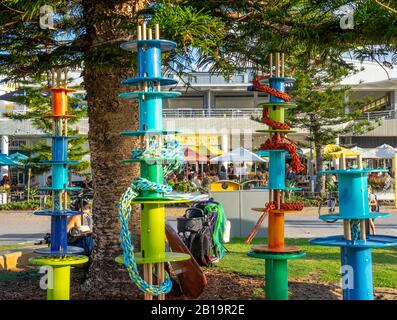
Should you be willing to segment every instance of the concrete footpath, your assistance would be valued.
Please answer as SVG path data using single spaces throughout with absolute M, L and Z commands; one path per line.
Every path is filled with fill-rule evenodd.
M 31 211 L 0 211 L 0 245 L 13 244 L 32 244 L 37 241 L 42 240 L 45 234 L 50 231 L 50 218 L 43 216 L 34 216 Z
M 42 216 L 33 216 L 31 212 L 22 211 L 10 212 L 0 212 L 0 245 L 11 244 L 24 244 L 29 245 L 35 242 L 42 240 L 45 234 L 50 231 L 50 218 Z M 288 238 L 308 238 L 322 236 L 342 234 L 342 222 L 328 223 L 318 219 L 317 208 L 305 208 L 304 212 L 290 214 L 286 214 L 285 225 L 285 236 Z M 392 235 L 397 236 L 397 210 L 392 208 L 382 207 L 382 212 L 392 212 L 390 216 L 376 220 L 377 234 Z M 168 213 L 167 209 L 167 216 L 179 216 L 183 214 L 184 208 L 172 208 Z M 264 222 L 264 227 L 267 228 L 267 218 Z

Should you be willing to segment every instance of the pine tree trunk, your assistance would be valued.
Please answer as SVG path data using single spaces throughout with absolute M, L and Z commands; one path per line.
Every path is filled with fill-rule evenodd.
M 138 111 L 136 102 L 119 100 L 119 93 L 129 89 L 121 85 L 122 80 L 132 76 L 130 65 L 131 54 L 122 55 L 118 54 L 113 57 L 107 57 L 102 63 L 98 57 L 103 49 L 100 45 L 105 42 L 111 45 L 118 51 L 119 42 L 112 40 L 127 36 L 116 28 L 116 21 L 109 16 L 116 13 L 132 17 L 136 9 L 144 5 L 146 1 L 88 1 L 83 1 L 84 15 L 87 31 L 91 44 L 85 60 L 84 71 L 84 86 L 87 92 L 89 124 L 89 140 L 94 194 L 93 205 L 93 231 L 94 249 L 91 256 L 88 274 L 83 289 L 89 298 L 103 298 L 128 294 L 126 287 L 134 291 L 124 267 L 116 264 L 115 259 L 121 252 L 119 237 L 119 223 L 116 203 L 135 176 L 139 174 L 139 167 L 131 164 L 122 164 L 121 160 L 130 158 L 130 151 L 137 146 L 137 140 L 120 136 L 120 131 L 133 130 L 138 128 Z M 132 211 L 132 233 L 135 240 L 139 239 L 139 207 L 134 207 Z
M 317 143 L 318 144 L 315 144 L 316 164 L 316 192 L 320 192 L 320 194 L 323 190 L 323 185 L 324 175 L 319 175 L 319 170 L 320 172 L 323 168 L 323 159 L 322 146 Z

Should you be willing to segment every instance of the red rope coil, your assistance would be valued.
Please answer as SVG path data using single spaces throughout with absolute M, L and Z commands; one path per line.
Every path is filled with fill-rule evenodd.
M 299 201 L 295 202 L 281 203 L 280 206 L 280 210 L 289 211 L 299 211 L 303 210 L 304 206 L 304 203 Z M 264 212 L 270 212 L 277 209 L 276 202 L 274 201 L 269 201 L 271 202 L 267 202 L 265 206 Z
M 289 102 L 293 99 L 286 93 L 270 87 L 265 85 L 260 84 L 259 80 L 265 79 L 271 77 L 269 76 L 262 76 L 256 75 L 253 80 L 253 86 L 259 91 L 268 93 L 268 94 L 276 97 L 285 101 L 285 102 Z
M 260 149 L 265 150 L 283 150 L 287 151 L 290 155 L 291 159 L 291 167 L 295 173 L 299 173 L 304 172 L 305 168 L 297 151 L 296 143 L 290 139 L 286 138 L 282 133 L 276 133 L 263 144 L 261 145 Z M 265 85 L 261 85 L 260 82 L 261 79 L 269 78 L 269 76 L 260 76 L 256 75 L 253 80 L 253 86 L 258 90 L 264 92 L 288 102 L 293 100 L 289 95 L 284 92 L 280 91 Z M 276 121 L 269 117 L 269 110 L 265 107 L 263 110 L 262 122 L 267 125 L 271 128 L 275 130 L 290 130 L 289 125 L 285 123 Z

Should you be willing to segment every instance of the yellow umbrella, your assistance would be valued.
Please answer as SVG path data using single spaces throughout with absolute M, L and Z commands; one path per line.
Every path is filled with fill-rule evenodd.
M 361 155 L 361 153 L 357 151 L 352 150 L 336 145 L 335 145 L 329 144 L 331 145 L 327 145 L 324 149 L 324 157 L 327 158 L 340 158 L 342 154 L 346 157 L 356 157 L 360 155 Z
M 323 155 L 324 159 L 328 160 L 334 158 L 340 158 L 343 153 L 346 157 L 356 157 L 362 154 L 360 152 L 345 148 L 337 145 L 331 144 L 328 145 L 324 147 Z M 303 155 L 308 158 L 309 156 L 309 152 L 308 152 Z M 315 152 L 313 152 L 313 158 L 316 158 Z
M 223 153 L 222 150 L 215 146 L 200 144 L 199 146 L 195 146 L 195 151 L 200 154 L 205 155 L 210 158 L 221 155 Z

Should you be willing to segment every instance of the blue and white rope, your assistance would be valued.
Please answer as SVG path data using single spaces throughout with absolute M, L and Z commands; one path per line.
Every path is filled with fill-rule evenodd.
M 140 177 L 136 177 L 127 190 L 122 195 L 118 204 L 118 213 L 121 227 L 120 230 L 121 243 L 124 259 L 124 263 L 131 279 L 138 287 L 142 291 L 150 294 L 156 296 L 163 294 L 169 293 L 172 287 L 172 281 L 166 272 L 165 281 L 160 285 L 152 285 L 145 281 L 140 275 L 138 270 L 134 252 L 134 247 L 131 234 L 129 230 L 129 221 L 131 217 L 131 202 L 139 195 L 141 191 L 153 191 L 159 193 L 168 193 L 172 191 L 172 186 L 159 184 Z M 179 144 L 176 140 L 169 141 L 165 141 L 162 149 L 158 148 L 155 139 L 151 138 L 149 145 L 145 150 L 141 149 L 134 149 L 131 155 L 133 159 L 142 158 L 162 158 L 175 159 L 174 162 L 163 167 L 165 177 L 180 167 L 183 161 L 183 151 Z

